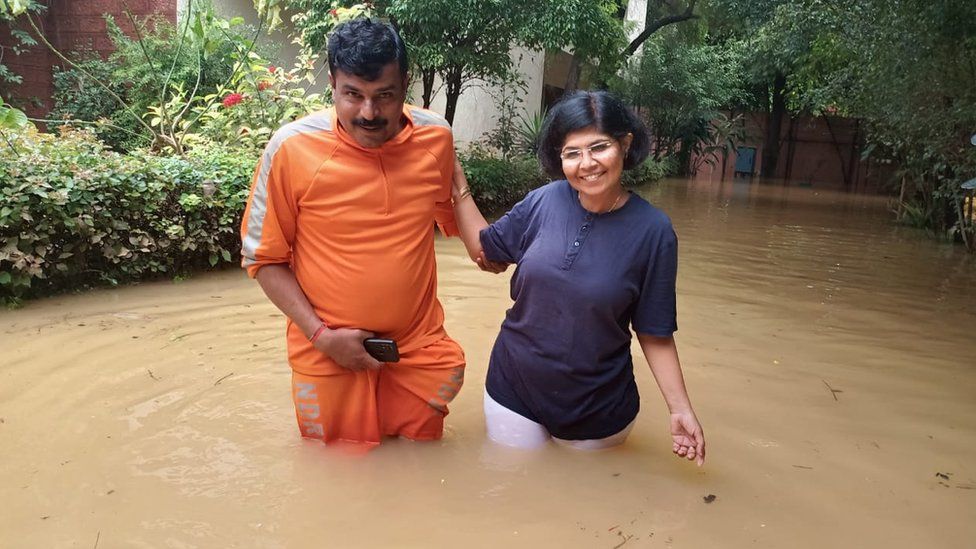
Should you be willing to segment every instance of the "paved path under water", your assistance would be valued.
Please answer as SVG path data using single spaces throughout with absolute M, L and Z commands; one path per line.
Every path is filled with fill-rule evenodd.
M 162 282 L 31 302 L 20 310 L 0 312 L 0 547 L 166 547 L 554 547 L 615 548 L 792 547 L 968 548 L 976 537 L 976 263 L 960 250 L 890 224 L 883 198 L 837 194 L 824 190 L 740 183 L 667 181 L 640 191 L 672 216 L 680 241 L 678 342 L 690 391 L 708 438 L 708 463 L 701 470 L 672 456 L 664 406 L 643 358 L 635 358 L 643 409 L 627 445 L 605 452 L 579 453 L 556 447 L 526 454 L 485 443 L 480 400 L 487 357 L 508 302 L 507 275 L 490 276 L 472 268 L 458 240 L 437 240 L 441 295 L 449 332 L 465 347 L 469 361 L 466 384 L 452 408 L 444 441 L 427 444 L 393 440 L 367 455 L 356 455 L 297 437 L 283 344 L 283 319 L 252 282 L 236 271 L 202 275 L 181 283 Z

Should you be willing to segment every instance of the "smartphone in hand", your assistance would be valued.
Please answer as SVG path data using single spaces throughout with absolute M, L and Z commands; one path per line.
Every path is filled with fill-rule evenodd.
M 375 359 L 381 362 L 388 363 L 394 363 L 399 361 L 399 354 L 397 345 L 395 341 L 391 339 L 373 337 L 365 339 L 363 343 L 365 350 Z

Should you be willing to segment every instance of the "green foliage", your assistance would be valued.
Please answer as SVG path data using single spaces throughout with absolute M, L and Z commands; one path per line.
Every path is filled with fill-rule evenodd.
M 373 9 L 364 3 L 347 0 L 292 0 L 289 5 L 295 14 L 292 18 L 292 22 L 295 28 L 297 41 L 309 55 L 326 51 L 328 36 L 337 25 L 348 20 L 375 15 Z
M 517 150 L 527 155 L 534 156 L 537 154 L 543 126 L 548 111 L 543 109 L 532 116 L 528 116 L 520 115 L 516 129 L 517 135 L 516 146 Z
M 673 158 L 669 158 L 658 160 L 649 157 L 639 166 L 633 169 L 624 171 L 622 175 L 622 185 L 629 187 L 633 187 L 653 182 L 676 173 L 675 163 Z
M 445 88 L 446 105 L 444 118 L 453 123 L 458 98 L 465 88 L 475 81 L 499 84 L 511 81 L 515 66 L 509 52 L 513 45 L 519 45 L 524 3 L 517 0 L 494 0 L 487 2 L 473 2 L 467 0 L 392 0 L 383 4 L 380 13 L 395 21 L 410 50 L 417 72 L 424 77 L 425 97 L 429 97 L 434 73 L 439 76 Z
M 28 118 L 25 113 L 4 103 L 3 98 L 0 96 L 0 133 L 4 130 L 12 130 L 21 128 L 29 124 Z
M 32 4 L 36 4 L 31 0 L 2 0 L 0 3 L 0 18 L 14 17 L 23 13 L 30 9 Z
M 612 1 L 582 2 L 575 0 L 548 0 L 526 3 L 519 0 L 494 0 L 486 2 L 473 2 L 469 0 L 387 0 L 364 4 L 343 0 L 297 0 L 292 3 L 297 14 L 294 18 L 299 41 L 312 51 L 325 49 L 328 34 L 338 23 L 346 19 L 370 15 L 388 19 L 396 25 L 407 45 L 414 73 L 424 84 L 424 105 L 428 106 L 434 92 L 435 76 L 439 77 L 447 97 L 445 116 L 449 122 L 453 120 L 458 98 L 465 89 L 477 81 L 501 85 L 513 80 L 514 66 L 510 53 L 513 46 L 523 46 L 533 49 L 553 49 L 569 47 L 579 56 L 608 70 L 612 68 L 624 41 L 622 23 L 614 17 L 620 6 Z
M 657 33 L 645 42 L 642 54 L 629 65 L 620 78 L 612 82 L 612 87 L 642 114 L 654 135 L 653 150 L 655 158 L 675 156 L 679 166 L 687 170 L 690 156 L 716 140 L 716 128 L 710 122 L 720 116 L 720 111 L 735 100 L 741 92 L 738 79 L 739 66 L 737 57 L 730 50 L 717 46 L 687 41 L 679 35 L 676 27 L 669 27 Z
M 475 146 L 458 155 L 473 194 L 481 209 L 486 212 L 498 212 L 510 207 L 523 198 L 527 192 L 546 183 L 549 179 L 540 171 L 536 158 L 525 156 L 513 156 L 506 159 L 497 157 L 484 148 Z
M 126 98 L 137 112 L 144 112 L 149 105 L 159 103 L 166 77 L 171 74 L 169 84 L 188 90 L 196 89 L 201 93 L 213 92 L 231 76 L 239 49 L 247 47 L 254 34 L 253 30 L 248 31 L 240 23 L 234 25 L 215 16 L 212 11 L 196 11 L 187 18 L 188 29 L 182 29 L 163 19 L 140 21 L 142 40 L 128 36 L 117 26 L 111 17 L 106 17 L 110 36 L 116 49 L 111 56 L 113 67 L 112 84 L 124 84 L 128 91 Z
M 256 152 L 261 150 L 280 126 L 324 107 L 331 94 L 321 95 L 307 92 L 315 84 L 314 71 L 315 58 L 301 55 L 292 69 L 267 65 L 255 54 L 251 63 L 247 65 L 232 78 L 227 88 L 223 88 L 217 93 L 196 98 L 191 112 L 199 118 L 198 128 L 189 140 L 190 147 L 205 143 L 216 143 Z
M 0 301 L 12 303 L 24 298 L 63 290 L 131 281 L 157 276 L 177 276 L 194 269 L 232 261 L 239 247 L 238 228 L 256 158 L 233 149 L 214 147 L 194 152 L 185 157 L 160 157 L 144 153 L 121 155 L 107 150 L 89 131 L 67 129 L 59 136 L 28 130 L 14 134 L 11 147 L 0 148 L 0 274 Z
M 227 94 L 243 91 L 248 83 L 255 88 L 259 84 L 253 73 L 268 71 L 264 59 L 274 54 L 272 46 L 258 48 L 254 41 L 258 33 L 238 17 L 227 20 L 217 16 L 209 4 L 196 2 L 190 13 L 184 14 L 180 28 L 156 18 L 136 21 L 137 32 L 131 37 L 122 32 L 111 17 L 107 17 L 108 29 L 116 49 L 107 61 L 83 57 L 67 70 L 55 72 L 55 118 L 98 122 L 98 135 L 116 150 L 125 152 L 148 144 L 157 150 L 168 149 L 182 155 L 191 142 L 203 142 L 195 132 L 211 136 L 217 131 L 212 128 L 200 128 L 201 124 Z M 245 119 L 239 126 L 244 127 L 260 125 Z M 284 96 L 293 97 L 293 89 Z
M 110 95 L 105 89 L 95 83 L 96 79 L 108 85 L 110 89 L 120 96 L 126 96 L 128 87 L 115 76 L 118 65 L 114 62 L 103 60 L 94 53 L 82 53 L 76 62 L 82 69 L 54 67 L 53 82 L 54 91 L 53 98 L 54 107 L 49 115 L 50 119 L 96 122 L 95 130 L 98 137 L 111 148 L 118 151 L 132 150 L 150 144 L 149 136 L 142 132 L 137 120 L 122 108 L 115 98 Z
M 806 90 L 806 104 L 827 108 L 864 120 L 868 130 L 866 139 L 871 156 L 893 160 L 901 169 L 898 177 L 906 182 L 899 211 L 904 222 L 923 226 L 936 234 L 956 236 L 975 249 L 976 234 L 962 213 L 963 190 L 960 184 L 976 174 L 976 149 L 968 142 L 976 126 L 976 36 L 971 32 L 976 25 L 976 4 L 969 2 L 912 0 L 893 4 L 880 0 L 863 0 L 828 8 L 820 0 L 803 0 L 794 11 L 803 14 L 803 22 L 816 33 L 815 48 L 805 65 L 830 69 L 808 72 L 814 76 Z
M 623 61 L 621 53 L 628 43 L 620 15 L 621 5 L 615 1 L 600 0 L 583 2 L 570 0 L 539 0 L 525 3 L 518 9 L 522 20 L 520 24 L 520 42 L 531 48 L 553 50 L 566 49 L 582 62 L 591 64 L 597 71 L 597 78 L 602 81 L 612 76 Z

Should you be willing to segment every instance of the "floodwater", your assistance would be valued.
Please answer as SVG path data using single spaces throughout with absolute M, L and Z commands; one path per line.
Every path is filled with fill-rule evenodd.
M 481 401 L 487 356 L 508 302 L 507 275 L 492 276 L 470 267 L 458 240 L 437 240 L 441 293 L 449 332 L 465 347 L 469 361 L 466 385 L 452 407 L 444 440 L 433 444 L 392 440 L 365 456 L 298 438 L 291 400 L 281 317 L 255 284 L 236 271 L 30 302 L 21 310 L 0 312 L 0 548 L 445 547 L 674 548 L 975 547 L 976 513 L 976 261 L 960 250 L 890 224 L 884 198 L 838 194 L 827 190 L 747 183 L 667 181 L 640 191 L 672 216 L 680 241 L 678 343 L 689 389 L 708 438 L 708 460 L 702 469 L 672 456 L 665 408 L 644 360 L 635 358 L 643 409 L 628 443 L 617 449 L 587 454 L 556 447 L 521 453 L 485 443 Z

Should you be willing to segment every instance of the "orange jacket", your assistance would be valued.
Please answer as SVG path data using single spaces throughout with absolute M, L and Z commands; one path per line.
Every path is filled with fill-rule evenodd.
M 346 327 L 368 330 L 397 341 L 402 353 L 421 348 L 444 336 L 442 307 L 437 299 L 433 225 L 435 221 L 446 236 L 458 235 L 450 199 L 453 173 L 454 151 L 451 130 L 444 118 L 420 108 L 404 106 L 407 123 L 401 132 L 378 149 L 363 148 L 340 126 L 332 110 L 318 112 L 280 128 L 269 143 L 257 168 L 242 226 L 242 265 L 252 278 L 264 264 L 289 264 L 314 310 L 331 328 Z M 317 376 L 338 371 L 340 367 L 312 346 L 298 327 L 288 321 L 288 357 L 295 371 Z

